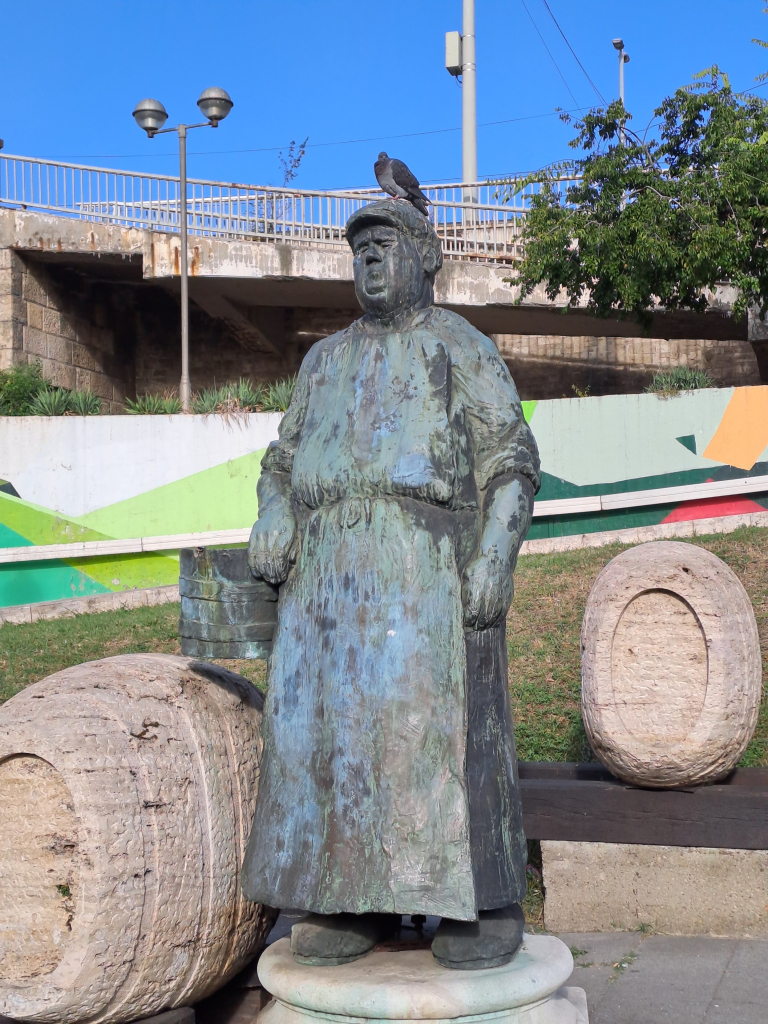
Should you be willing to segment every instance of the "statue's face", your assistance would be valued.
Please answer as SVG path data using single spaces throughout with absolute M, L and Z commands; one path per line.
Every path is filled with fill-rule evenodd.
M 355 288 L 358 299 L 365 312 L 380 317 L 385 317 L 404 309 L 413 307 L 422 297 L 426 280 L 421 253 L 411 238 L 391 226 L 374 224 L 360 229 L 354 238 L 353 247 Z

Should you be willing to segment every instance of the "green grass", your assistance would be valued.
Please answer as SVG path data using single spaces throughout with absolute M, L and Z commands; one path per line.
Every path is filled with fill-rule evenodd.
M 181 653 L 178 635 L 180 604 L 169 604 L 18 625 L 4 624 L 0 627 L 0 701 L 6 700 L 25 686 L 61 669 L 83 662 L 125 653 Z M 245 676 L 258 685 L 264 685 L 265 663 L 261 661 L 228 661 L 219 663 Z
M 524 760 L 587 760 L 591 756 L 582 725 L 580 711 L 580 627 L 587 596 L 598 571 L 625 547 L 615 546 L 550 555 L 537 555 L 520 558 L 516 575 L 516 595 L 507 623 L 510 687 L 519 757 Z M 121 653 L 138 652 L 180 653 L 178 634 L 179 605 L 175 604 L 27 624 L 0 626 L 0 702 L 27 685 L 67 666 Z M 728 535 L 697 538 L 696 543 L 712 551 L 730 565 L 745 586 L 755 610 L 764 662 L 764 697 L 756 733 L 740 764 L 768 767 L 768 530 L 751 528 Z M 263 687 L 265 680 L 264 661 L 220 661 Z

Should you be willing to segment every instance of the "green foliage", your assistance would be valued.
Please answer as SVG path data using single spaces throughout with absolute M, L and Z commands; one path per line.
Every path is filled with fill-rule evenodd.
M 97 415 L 101 412 L 101 399 L 89 391 L 76 390 L 72 391 L 52 387 L 46 384 L 37 394 L 30 405 L 30 415 L 47 416 L 80 415 L 78 416 Z
M 269 385 L 255 384 L 244 377 L 236 381 L 213 386 L 193 395 L 192 400 L 192 411 L 197 414 L 217 414 L 226 416 L 259 411 L 284 411 L 288 408 L 295 384 L 295 378 L 284 379 Z M 127 411 L 132 414 L 155 415 L 180 413 L 181 409 L 180 401 L 174 392 L 168 391 L 161 395 L 147 394 L 126 401 Z
M 0 415 L 10 416 L 29 415 L 32 411 L 32 404 L 37 396 L 46 386 L 42 373 L 42 368 L 40 362 L 27 365 L 13 366 L 8 370 L 0 372 Z
M 501 184 L 508 198 L 533 182 L 538 188 L 523 230 L 524 256 L 512 281 L 521 286 L 520 302 L 542 281 L 551 300 L 564 291 L 570 308 L 586 302 L 589 312 L 600 317 L 623 315 L 648 326 L 655 308 L 705 310 L 709 302 L 707 290 L 726 280 L 737 288 L 734 317 L 742 317 L 751 303 L 768 313 L 768 102 L 756 96 L 733 93 L 728 78 L 715 66 L 697 76 L 693 84 L 664 99 L 654 114 L 660 137 L 648 141 L 627 127 L 631 117 L 618 101 L 575 122 L 576 136 L 569 145 L 586 153 L 584 158 Z M 562 177 L 576 178 L 562 194 Z
M 101 414 L 102 409 L 102 401 L 100 397 L 87 390 L 75 390 L 70 393 L 70 413 L 77 415 L 84 416 Z
M 247 379 L 241 378 L 236 382 L 228 382 L 219 386 L 214 386 L 194 395 L 192 402 L 193 412 L 199 414 L 207 414 L 216 413 L 226 415 L 257 411 L 263 402 L 265 390 L 261 384 L 254 385 Z
M 162 395 L 148 394 L 139 396 L 135 399 L 126 399 L 126 409 L 129 414 L 146 415 L 168 415 L 181 413 L 181 402 L 177 395 L 171 392 L 166 392 Z
M 6 371 L 0 371 L 0 415 L 25 415 L 58 416 L 69 414 L 80 415 L 95 415 L 101 413 L 101 399 L 88 391 L 71 391 L 53 387 L 44 380 L 40 362 L 27 365 L 15 366 Z
M 263 410 L 269 412 L 283 412 L 288 409 L 296 383 L 296 377 L 278 380 L 278 382 L 267 384 L 261 403 Z
M 66 390 L 48 387 L 44 387 L 35 397 L 31 405 L 31 414 L 38 416 L 63 416 L 70 412 L 71 408 L 70 393 Z
M 650 383 L 646 388 L 646 392 L 667 394 L 684 391 L 716 387 L 715 383 L 707 371 L 678 366 L 666 371 L 659 371 L 654 374 Z

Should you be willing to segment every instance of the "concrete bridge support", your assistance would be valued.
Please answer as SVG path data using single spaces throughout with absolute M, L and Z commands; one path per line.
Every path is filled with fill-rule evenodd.
M 46 377 L 58 386 L 88 388 L 101 397 L 108 411 L 123 409 L 126 396 L 177 388 L 180 369 L 179 238 L 175 235 L 11 209 L 0 209 L 0 367 L 40 359 Z M 593 395 L 642 390 L 656 369 L 678 364 L 708 369 L 719 385 L 768 382 L 768 328 L 758 322 L 734 321 L 728 289 L 718 289 L 710 312 L 702 315 L 682 312 L 656 314 L 649 337 L 640 337 L 638 326 L 630 321 L 594 319 L 579 309 L 563 316 L 562 303 L 550 301 L 542 289 L 517 306 L 510 266 L 448 259 L 436 282 L 436 302 L 461 314 L 496 341 L 525 398 L 571 397 L 574 386 Z M 343 247 L 324 249 L 278 243 L 190 236 L 190 365 L 193 390 L 242 376 L 269 381 L 295 372 L 314 341 L 346 326 L 361 314 L 354 295 L 351 254 Z

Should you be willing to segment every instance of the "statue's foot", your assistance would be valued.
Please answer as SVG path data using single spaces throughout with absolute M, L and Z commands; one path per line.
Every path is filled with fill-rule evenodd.
M 387 938 L 401 925 L 400 915 L 370 913 L 359 915 L 348 913 L 325 915 L 313 913 L 294 925 L 291 934 L 291 950 L 296 961 L 309 966 L 335 966 L 353 961 L 372 951 L 376 944 Z
M 524 916 L 519 903 L 504 908 L 479 912 L 479 919 L 473 922 L 459 921 L 443 918 L 435 934 L 431 948 L 435 959 L 444 967 L 460 970 L 473 970 L 501 966 L 511 961 L 521 945 L 524 927 Z

